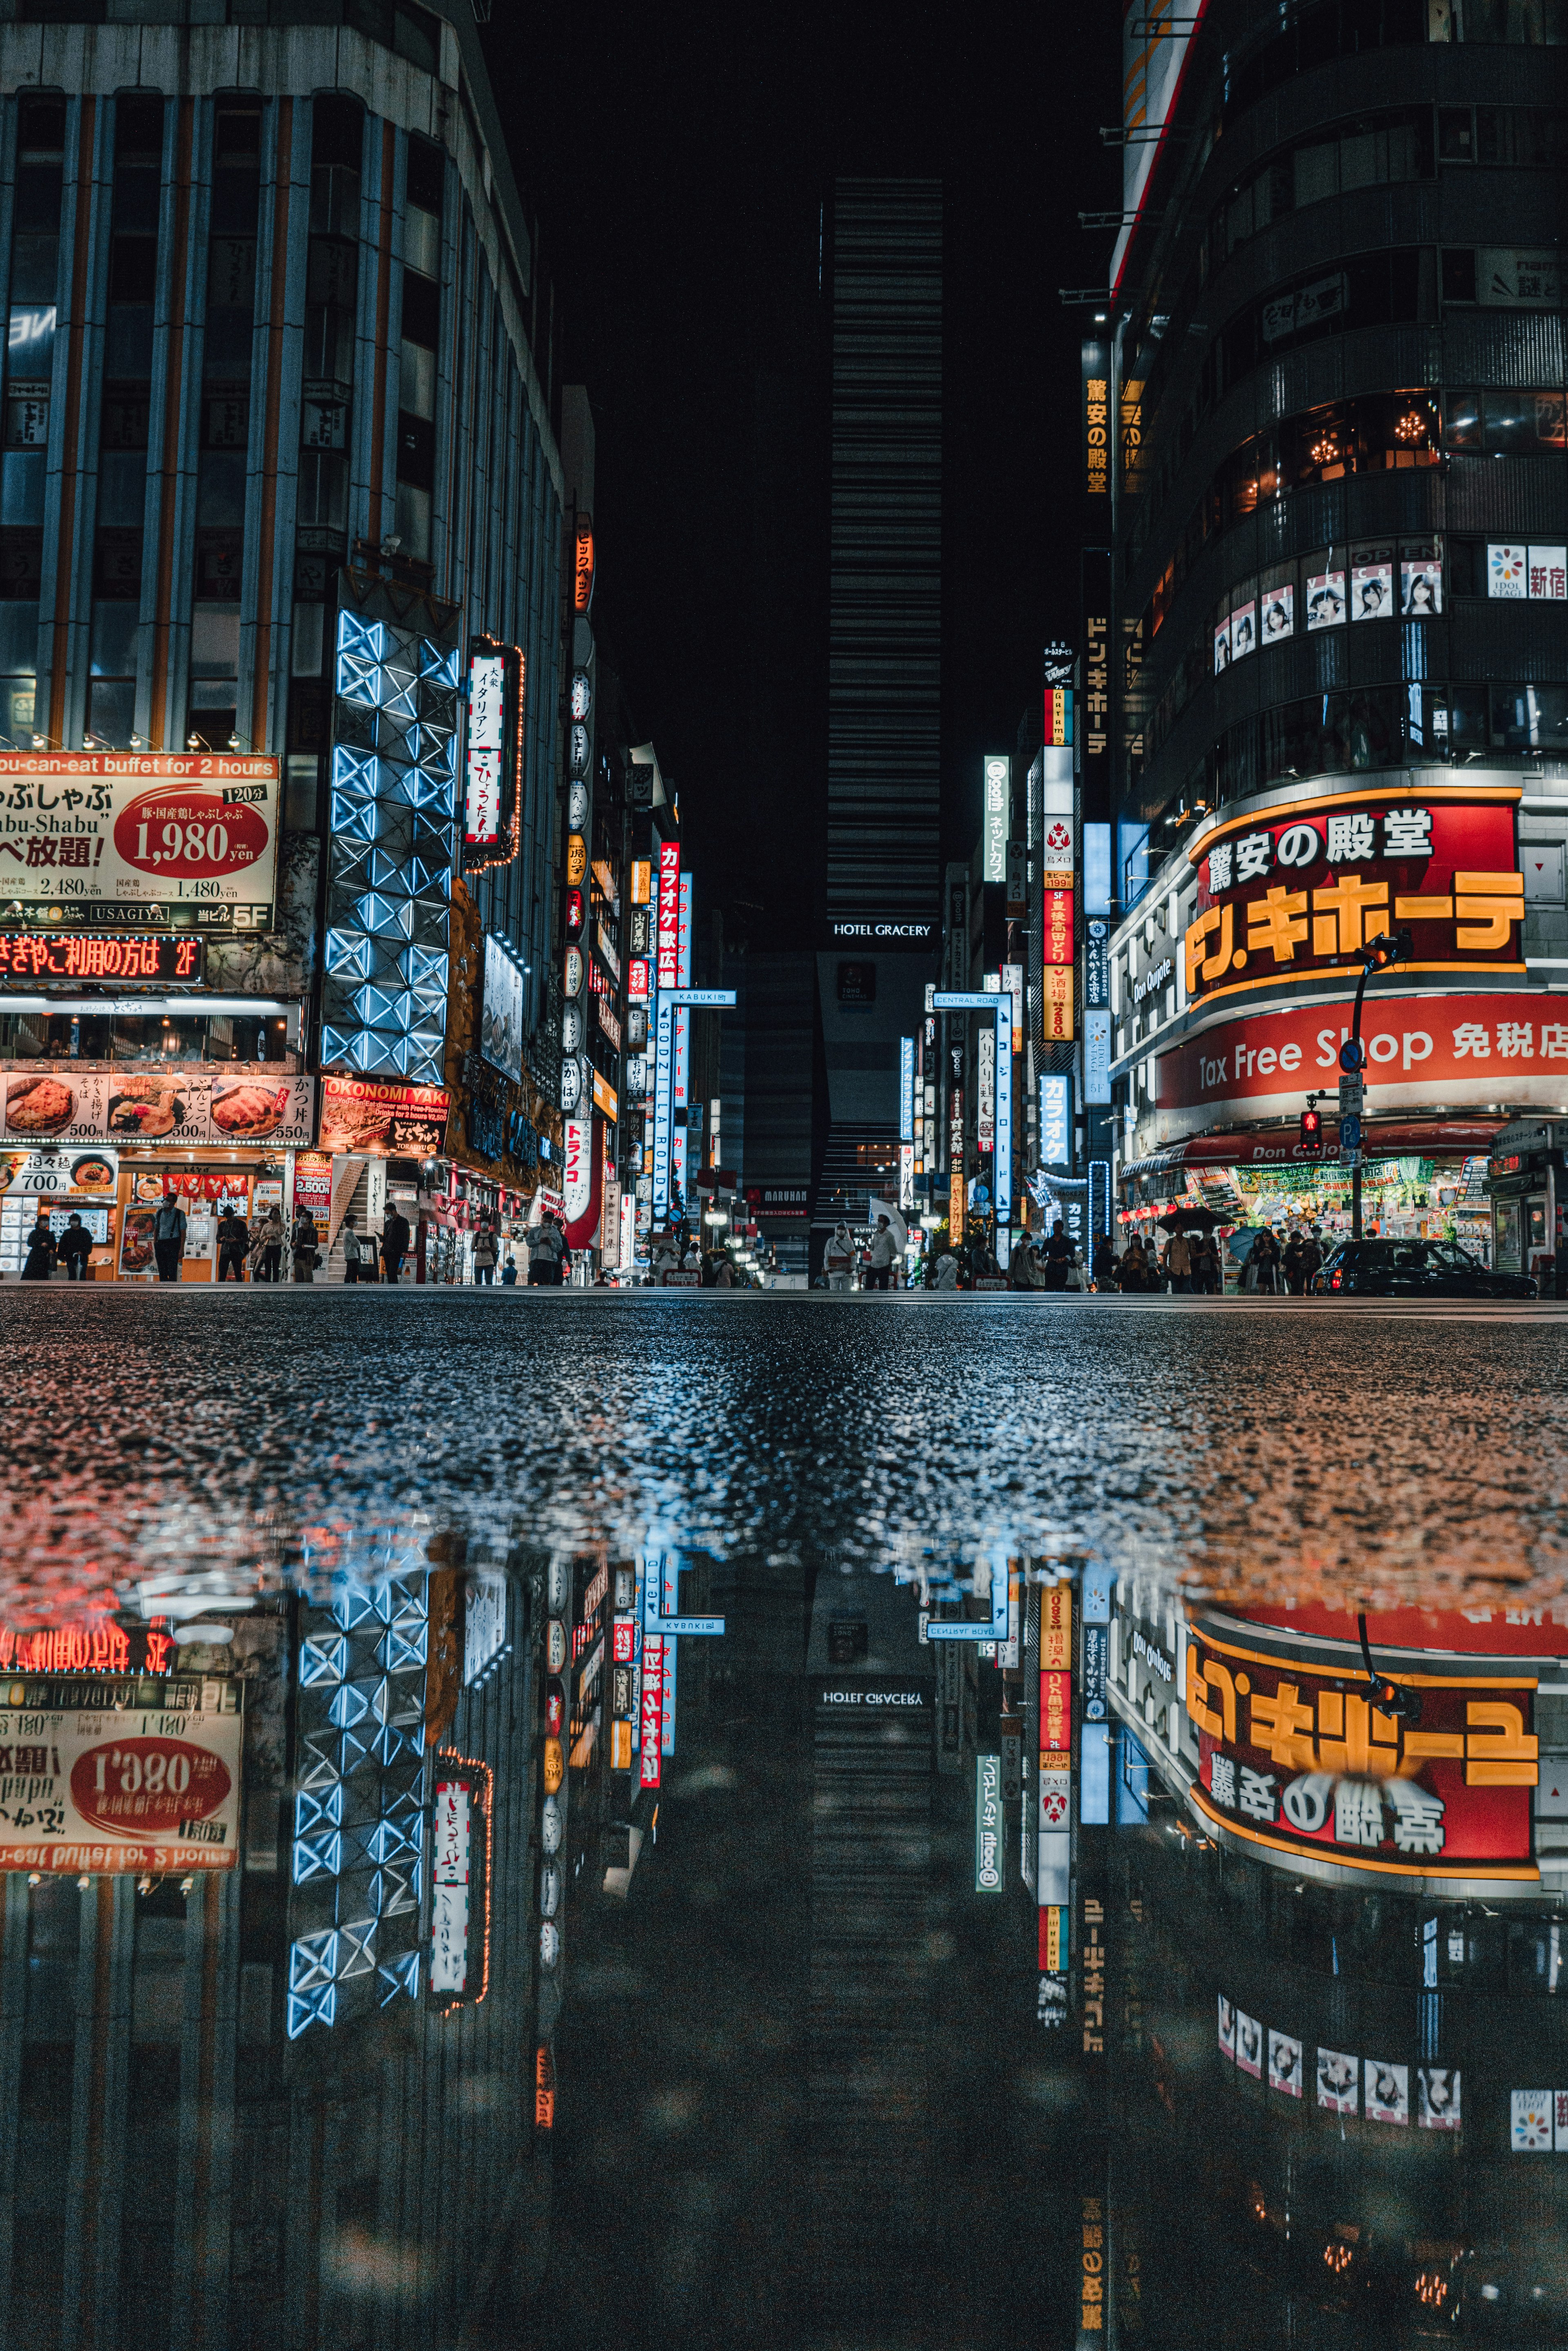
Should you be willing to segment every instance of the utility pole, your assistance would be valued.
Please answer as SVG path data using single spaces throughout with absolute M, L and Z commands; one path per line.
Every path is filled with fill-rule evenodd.
M 1341 1045 L 1339 1058 L 1341 1069 L 1339 1145 L 1342 1163 L 1348 1155 L 1352 1170 L 1352 1238 L 1360 1240 L 1363 1228 L 1362 1144 L 1364 1107 L 1364 1071 L 1366 1057 L 1361 1036 L 1364 993 L 1371 977 L 1408 958 L 1412 951 L 1412 933 L 1404 927 L 1392 935 L 1381 935 L 1364 943 L 1361 952 L 1364 969 L 1355 994 L 1351 1037 Z

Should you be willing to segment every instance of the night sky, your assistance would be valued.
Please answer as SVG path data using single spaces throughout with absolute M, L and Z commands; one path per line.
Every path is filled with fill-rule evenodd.
M 671 12 L 619 6 L 537 12 L 524 25 L 504 6 L 484 35 L 524 201 L 539 218 L 541 259 L 556 287 L 559 381 L 587 384 L 597 425 L 598 637 L 623 679 L 634 724 L 676 786 L 699 896 L 758 946 L 810 944 L 821 872 L 825 749 L 828 341 L 818 283 L 822 195 L 836 173 L 941 175 L 946 194 L 944 701 L 944 853 L 967 856 L 978 828 L 978 760 L 986 748 L 1012 748 L 1019 718 L 1039 690 L 1040 645 L 1077 625 L 1078 341 L 1087 313 L 1063 310 L 1056 289 L 1103 281 L 1111 235 L 1080 232 L 1076 212 L 1119 202 L 1120 160 L 1096 135 L 1119 110 L 1115 19 L 1098 8 L 739 10 L 685 5 Z

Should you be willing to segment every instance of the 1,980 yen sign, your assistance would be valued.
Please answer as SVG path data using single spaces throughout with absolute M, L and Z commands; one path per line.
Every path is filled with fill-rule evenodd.
M 18 904 L 50 925 L 160 923 L 172 919 L 163 910 L 183 904 L 196 910 L 184 920 L 253 930 L 270 927 L 274 913 L 278 810 L 278 761 L 237 754 L 85 753 L 0 754 L 0 902 Z

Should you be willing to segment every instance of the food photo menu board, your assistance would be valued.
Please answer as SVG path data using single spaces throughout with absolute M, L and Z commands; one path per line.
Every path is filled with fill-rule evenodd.
M 52 1064 L 34 1070 L 0 1072 L 0 1140 L 39 1144 L 166 1143 L 227 1145 L 263 1143 L 281 1148 L 310 1144 L 315 1125 L 315 1081 L 308 1077 L 155 1072 L 141 1077 L 129 1071 L 79 1071 L 68 1065 Z

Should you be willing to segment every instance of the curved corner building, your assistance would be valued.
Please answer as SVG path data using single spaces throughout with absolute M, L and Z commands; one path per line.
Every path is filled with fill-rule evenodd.
M 1117 2293 L 1121 2323 L 1140 2319 L 1149 2348 L 1207 2340 L 1227 2351 L 1263 2340 L 1416 2345 L 1437 2336 L 1531 2346 L 1568 2342 L 1568 2031 L 1563 2011 L 1568 1939 L 1568 1630 L 1562 1609 L 1400 1609 L 1366 1619 L 1382 1692 L 1369 1685 L 1355 1614 L 1317 1602 L 1184 1614 L 1155 1580 L 1123 1576 L 1116 1590 L 1108 1661 L 1119 1758 L 1110 1938 L 1125 1961 L 1113 2022 L 1121 2032 Z M 1234 2285 L 1217 2308 L 1215 2275 Z
M 1561 256 L 1568 115 L 1568 22 L 1556 0 L 1333 0 L 1286 8 L 1202 1 L 1193 11 L 1126 11 L 1125 216 L 1101 341 L 1084 353 L 1091 498 L 1113 556 L 1109 705 L 1114 771 L 1113 1061 L 1123 1214 L 1184 1190 L 1190 1171 L 1239 1223 L 1300 1211 L 1335 1229 L 1348 1178 L 1301 1166 L 1297 1122 L 1312 1089 L 1328 1095 L 1332 1162 L 1338 1050 L 1368 938 L 1407 929 L 1408 960 L 1368 990 L 1364 1168 L 1368 1229 L 1494 1244 L 1483 1159 L 1505 1120 L 1568 1107 L 1568 553 Z M 1498 1259 L 1521 1270 L 1555 1250 L 1555 1212 L 1543 1176 L 1536 1217 L 1497 1216 Z

